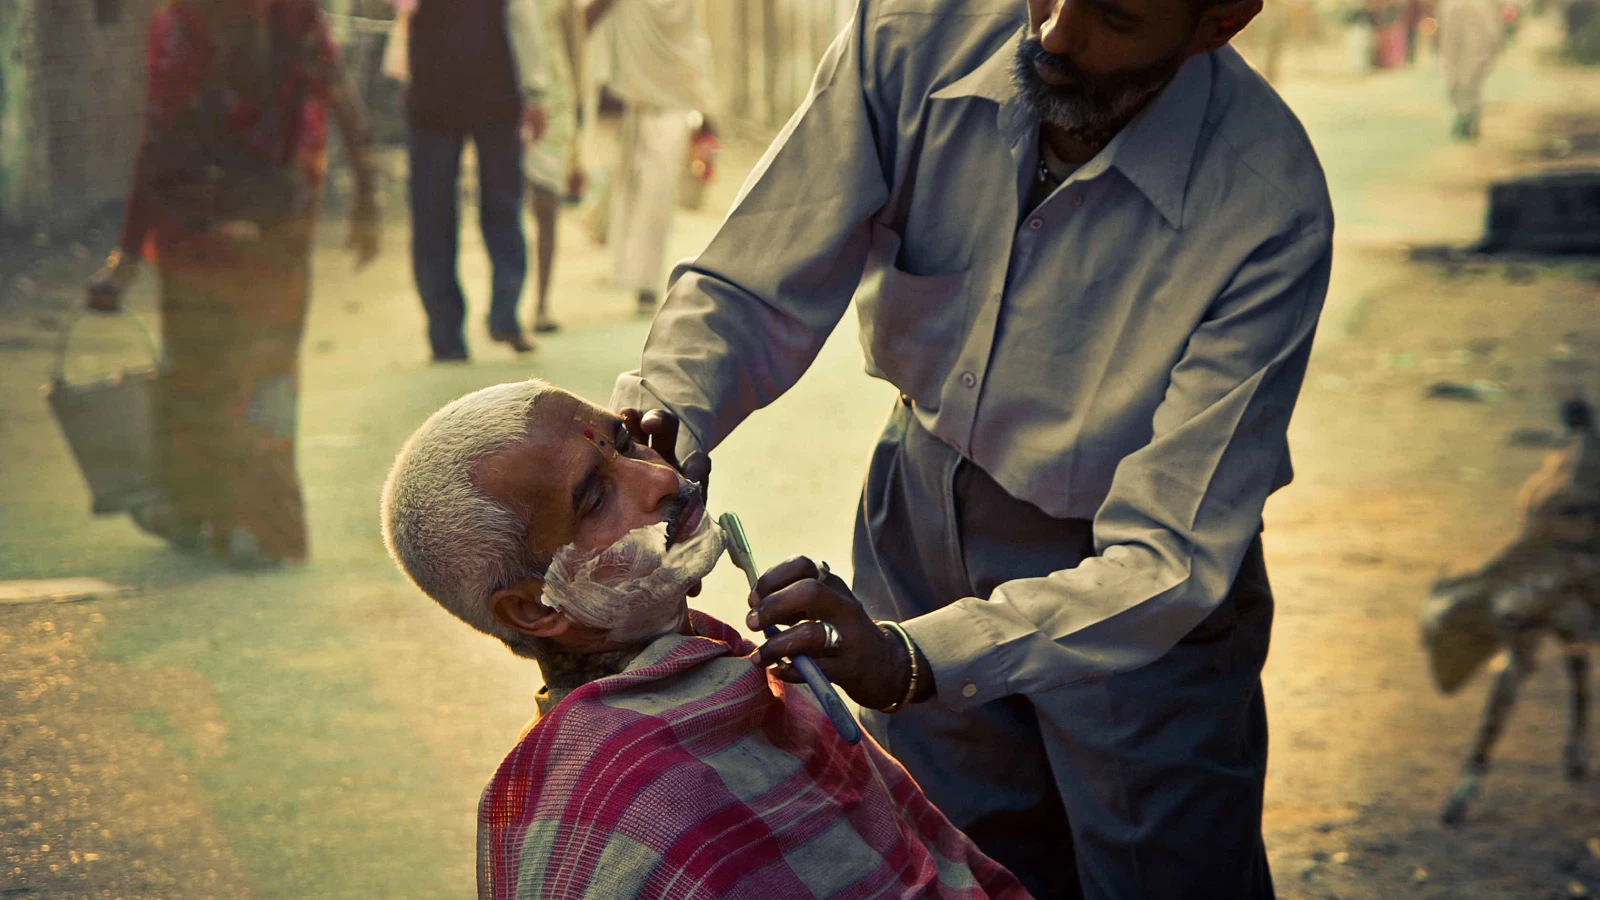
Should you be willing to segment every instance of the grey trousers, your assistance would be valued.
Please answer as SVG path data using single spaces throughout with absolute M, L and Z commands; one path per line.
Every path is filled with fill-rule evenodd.
M 1227 600 L 1172 650 L 1149 666 L 1036 694 L 1008 696 L 962 713 L 932 700 L 890 716 L 865 710 L 863 720 L 870 733 L 907 767 L 931 800 L 990 856 L 1008 867 L 1039 898 L 1256 900 L 1274 895 L 1261 835 L 1262 796 L 1267 757 L 1267 726 L 1259 675 L 1268 651 L 1273 605 L 1259 539 L 1252 544 Z M 922 429 L 909 410 L 898 404 L 874 453 L 853 539 L 855 591 L 875 618 L 904 620 L 970 595 L 986 599 L 1000 583 L 1073 567 L 1094 553 L 1091 522 L 1056 518 L 1006 493 L 990 476 Z

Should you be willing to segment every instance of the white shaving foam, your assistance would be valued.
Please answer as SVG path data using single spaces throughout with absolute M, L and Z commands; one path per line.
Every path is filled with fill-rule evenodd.
M 544 602 L 586 626 L 606 630 L 609 640 L 632 643 L 656 638 L 679 628 L 686 608 L 686 592 L 690 586 L 710 573 L 726 548 L 726 537 L 707 513 L 695 533 L 668 549 L 666 522 L 634 529 L 608 547 L 583 554 L 572 543 L 556 551 L 545 578 Z

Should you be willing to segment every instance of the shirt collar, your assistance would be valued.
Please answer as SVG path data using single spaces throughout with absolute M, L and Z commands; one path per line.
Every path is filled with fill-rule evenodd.
M 976 68 L 963 77 L 932 94 L 932 99 L 941 99 L 963 97 L 980 97 L 1005 106 L 1015 99 L 1015 89 L 1011 80 L 1016 50 L 1027 29 L 1025 23 L 991 55 Z
M 1168 85 L 1095 157 L 1074 173 L 1073 181 L 1094 178 L 1108 167 L 1116 167 L 1139 189 L 1173 227 L 1181 229 L 1185 193 L 1211 94 L 1213 63 L 1210 53 L 1188 58 Z M 1010 77 L 1017 46 L 1027 30 L 1025 25 L 974 70 L 931 95 L 934 99 L 978 97 L 1000 104 L 1002 128 L 1025 118 Z
M 1181 229 L 1185 195 L 1200 133 L 1204 124 L 1212 86 L 1212 57 L 1209 53 L 1188 58 L 1165 88 L 1117 135 L 1106 149 L 1112 164 L 1128 178 L 1155 205 L 1174 228 Z

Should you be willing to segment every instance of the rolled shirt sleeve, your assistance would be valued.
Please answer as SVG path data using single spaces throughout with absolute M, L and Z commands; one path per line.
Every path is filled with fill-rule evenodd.
M 1331 253 L 1331 222 L 1311 219 L 1260 245 L 1243 263 L 1187 343 L 1154 416 L 1150 443 L 1122 459 L 1093 524 L 1097 555 L 1072 569 L 1001 584 L 988 599 L 966 598 L 906 622 L 905 627 L 932 664 L 939 700 L 955 708 L 969 708 L 1005 695 L 1043 692 L 1076 681 L 1139 668 L 1164 654 L 1220 604 L 1228 592 L 1248 546 L 1260 530 L 1263 506 L 1279 467 L 1287 463 L 1286 429 L 1301 385 L 1328 282 Z
M 773 402 L 804 373 L 843 314 L 860 279 L 869 246 L 869 218 L 887 201 L 887 179 L 875 137 L 881 112 L 874 107 L 870 79 L 873 4 L 862 3 L 854 20 L 828 48 L 805 100 L 746 180 L 726 221 L 701 257 L 675 267 L 666 299 L 646 339 L 640 369 L 620 375 L 611 400 L 614 409 L 666 407 L 680 418 L 679 458 L 698 450 L 710 451 L 749 414 Z

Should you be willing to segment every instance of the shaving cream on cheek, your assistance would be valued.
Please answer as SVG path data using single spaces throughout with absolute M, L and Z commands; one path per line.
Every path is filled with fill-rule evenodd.
M 726 539 L 710 516 L 703 516 L 701 526 L 690 536 L 667 549 L 667 526 L 665 522 L 632 530 L 610 546 L 597 551 L 581 552 L 571 543 L 556 552 L 547 572 L 543 594 L 545 603 L 585 625 L 607 631 L 609 640 L 626 643 L 647 641 L 676 630 L 683 620 L 688 587 L 711 572 L 725 549 Z

